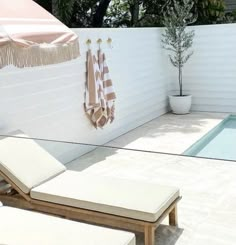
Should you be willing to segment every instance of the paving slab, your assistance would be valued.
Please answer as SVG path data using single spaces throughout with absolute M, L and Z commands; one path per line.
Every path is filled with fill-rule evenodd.
M 182 198 L 178 205 L 179 217 L 179 228 L 167 226 L 167 220 L 156 230 L 156 245 L 236 245 L 236 162 L 190 157 L 178 155 L 182 152 L 203 135 L 227 116 L 227 114 L 211 113 L 193 113 L 183 116 L 177 116 L 172 114 L 168 114 L 154 120 L 126 134 L 107 144 L 119 147 L 129 148 L 136 147 L 139 149 L 151 150 L 162 149 L 165 154 L 100 147 L 68 164 L 67 168 L 77 171 L 83 171 L 92 175 L 109 176 L 122 179 L 130 179 L 180 187 Z M 137 233 L 137 245 L 143 245 L 143 236 Z M 166 152 L 174 153 L 175 155 L 166 154 Z M 135 195 L 140 193 L 131 193 Z

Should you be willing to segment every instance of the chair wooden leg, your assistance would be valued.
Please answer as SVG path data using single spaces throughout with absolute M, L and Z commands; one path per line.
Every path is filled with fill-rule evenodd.
M 148 245 L 155 245 L 155 228 L 151 226 L 146 226 L 145 229 L 144 233 L 145 243 L 143 244 Z
M 177 210 L 177 206 L 175 206 L 169 214 L 169 224 L 172 226 L 177 226 L 178 224 Z

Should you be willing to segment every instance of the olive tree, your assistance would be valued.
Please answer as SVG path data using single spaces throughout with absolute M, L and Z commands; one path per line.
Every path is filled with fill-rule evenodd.
M 193 7 L 194 2 L 190 0 L 174 0 L 172 6 L 168 7 L 164 14 L 163 23 L 165 27 L 164 34 L 163 32 L 162 39 L 163 47 L 172 53 L 169 56 L 172 65 L 178 69 L 179 93 L 180 96 L 183 96 L 182 71 L 184 65 L 189 59 L 193 53 L 193 51 L 189 51 L 193 44 L 194 30 L 190 31 L 186 30 L 187 25 L 193 23 L 196 19 L 191 11 Z

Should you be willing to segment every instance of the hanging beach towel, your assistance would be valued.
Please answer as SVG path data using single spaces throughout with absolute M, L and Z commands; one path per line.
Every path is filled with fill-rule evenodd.
M 107 120 L 107 116 L 106 103 L 104 95 L 104 92 L 103 83 L 101 79 L 101 75 L 96 57 L 92 54 L 91 50 L 89 50 L 87 54 L 87 79 L 86 84 L 85 99 L 84 108 L 87 115 L 93 126 L 96 128 L 100 127 L 101 129 L 106 124 Z
M 108 122 L 109 120 L 111 124 L 112 123 L 115 117 L 114 112 L 115 114 L 115 103 L 116 95 L 114 91 L 112 81 L 110 77 L 109 70 L 108 66 L 107 65 L 105 55 L 102 51 L 103 50 L 99 49 L 98 54 L 98 63 L 101 76 L 101 81 L 102 79 L 103 85 L 104 97 L 106 102 L 107 118 Z

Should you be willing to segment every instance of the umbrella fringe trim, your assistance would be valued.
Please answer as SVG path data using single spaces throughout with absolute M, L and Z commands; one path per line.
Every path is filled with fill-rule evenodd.
M 12 43 L 6 45 L 0 48 L 0 69 L 8 65 L 13 65 L 20 68 L 29 67 L 40 66 L 59 63 L 71 60 L 77 58 L 80 54 L 78 41 L 76 40 L 75 42 L 67 44 L 57 45 L 47 44 L 35 45 L 27 48 L 23 48 L 16 45 Z

